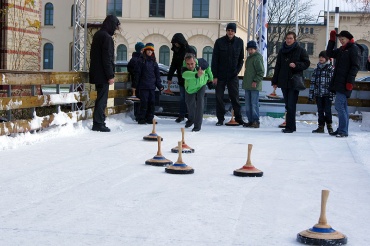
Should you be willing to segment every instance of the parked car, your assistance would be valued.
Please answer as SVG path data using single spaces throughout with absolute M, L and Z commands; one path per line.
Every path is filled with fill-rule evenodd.
M 118 72 L 127 72 L 127 69 L 128 61 L 117 61 L 115 64 L 115 71 Z M 169 69 L 170 67 L 166 65 L 159 63 L 158 64 L 161 76 L 165 76 L 169 73 Z
M 356 81 L 361 82 L 370 82 L 370 76 L 364 76 L 366 77 L 357 78 Z

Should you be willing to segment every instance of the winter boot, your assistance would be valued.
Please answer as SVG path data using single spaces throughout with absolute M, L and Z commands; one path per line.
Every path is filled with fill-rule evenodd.
M 327 124 L 327 129 L 329 134 L 333 133 L 334 132 L 332 126 L 332 124 Z
M 320 126 L 320 124 L 317 129 L 312 131 L 312 133 L 324 133 L 324 126 Z

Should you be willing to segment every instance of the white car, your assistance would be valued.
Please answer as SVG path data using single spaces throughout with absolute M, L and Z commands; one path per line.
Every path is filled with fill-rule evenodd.
M 354 81 L 361 82 L 370 82 L 370 76 L 366 76 L 364 77 L 358 78 Z

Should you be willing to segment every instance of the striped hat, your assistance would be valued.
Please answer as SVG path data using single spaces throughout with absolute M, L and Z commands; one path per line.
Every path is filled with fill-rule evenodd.
M 152 43 L 146 43 L 145 48 L 144 46 L 144 51 L 150 49 L 148 50 L 152 50 L 154 53 L 154 44 Z

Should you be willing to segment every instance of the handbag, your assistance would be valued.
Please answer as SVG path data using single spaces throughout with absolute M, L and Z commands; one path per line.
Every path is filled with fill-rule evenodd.
M 292 77 L 293 86 L 294 90 L 301 91 L 306 89 L 303 79 L 303 77 L 302 76 L 298 74 L 294 74 Z

